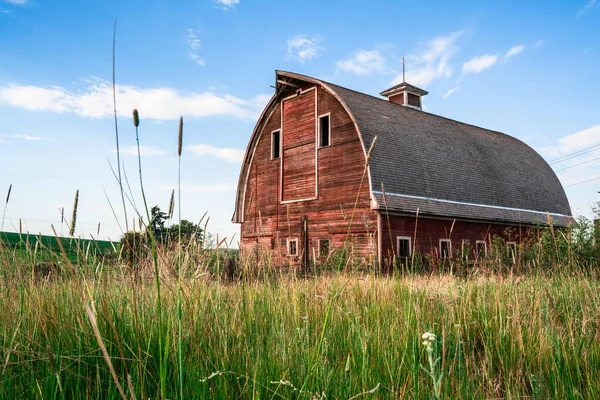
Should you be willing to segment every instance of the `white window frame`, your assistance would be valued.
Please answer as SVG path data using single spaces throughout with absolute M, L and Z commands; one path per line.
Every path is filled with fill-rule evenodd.
M 274 160 L 281 159 L 282 147 L 282 139 L 281 128 L 271 131 L 271 160 Z M 274 134 L 279 131 L 279 155 L 276 159 L 274 156 Z
M 486 257 L 487 257 L 487 242 L 484 240 L 476 240 L 476 246 L 477 257 L 481 256 L 481 255 L 478 250 L 478 247 L 477 247 L 479 244 L 483 244 L 484 249 L 484 253 L 483 256 Z
M 318 129 L 317 144 L 318 148 L 323 148 L 331 146 L 332 135 L 331 130 L 331 112 L 323 114 L 319 115 L 318 115 L 317 119 Z M 321 118 L 323 117 L 328 117 L 328 124 L 329 140 L 328 145 L 324 146 L 321 145 L 322 141 L 321 122 Z
M 329 242 L 328 248 L 329 246 L 329 252 L 331 252 L 331 240 L 327 238 L 319 238 L 317 242 L 317 256 L 320 257 L 324 256 L 328 256 L 329 254 L 324 255 L 322 254 L 321 253 L 321 243 L 322 241 L 326 241 Z
M 298 238 L 287 238 L 286 246 L 287 248 L 287 255 L 290 256 L 298 256 L 299 250 L 298 248 L 299 242 Z M 295 242 L 296 244 L 296 252 L 295 254 L 291 254 L 290 248 L 290 244 L 291 242 Z
M 451 239 L 439 239 L 439 244 L 440 258 L 444 260 L 447 259 L 451 259 L 452 257 L 452 244 Z M 443 257 L 443 254 L 442 243 L 445 243 L 443 242 L 448 243 L 448 257 L 446 258 Z
M 409 246 L 409 252 L 408 257 L 412 257 L 412 242 L 411 237 L 405 236 L 397 236 L 396 245 L 396 253 L 399 258 L 400 256 L 399 252 L 400 248 L 400 240 L 408 240 Z

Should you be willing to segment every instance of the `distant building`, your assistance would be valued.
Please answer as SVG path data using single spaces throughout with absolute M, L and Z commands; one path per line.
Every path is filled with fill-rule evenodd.
M 473 256 L 486 250 L 492 235 L 503 236 L 507 226 L 519 232 L 536 223 L 547 223 L 549 215 L 555 226 L 567 226 L 572 220 L 570 206 L 557 176 L 539 154 L 517 138 L 421 111 L 423 97 L 427 92 L 407 83 L 402 83 L 382 92 L 386 100 L 351 90 L 315 78 L 277 70 L 275 93 L 259 118 L 247 148 L 240 175 L 233 221 L 241 224 L 241 247 L 243 251 L 257 247 L 270 251 L 275 264 L 299 263 L 308 251 L 309 259 L 323 257 L 332 250 L 341 249 L 347 237 L 351 240 L 352 250 L 365 258 L 389 266 L 394 254 L 404 262 L 416 251 L 442 259 L 451 257 L 466 239 L 473 247 Z

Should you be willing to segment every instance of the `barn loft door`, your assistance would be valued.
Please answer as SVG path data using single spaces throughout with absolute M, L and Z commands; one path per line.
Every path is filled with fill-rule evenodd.
M 281 198 L 283 202 L 292 201 L 309 200 L 317 197 L 316 132 L 316 90 L 313 88 L 296 96 L 282 101 L 282 172 L 281 176 L 282 182 L 282 194 Z

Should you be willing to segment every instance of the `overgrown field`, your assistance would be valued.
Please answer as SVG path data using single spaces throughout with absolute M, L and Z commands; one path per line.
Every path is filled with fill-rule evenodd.
M 182 291 L 184 398 L 350 398 L 357 395 L 374 398 L 403 398 L 430 399 L 432 392 L 431 380 L 418 365 L 428 366 L 421 335 L 428 330 L 437 336 L 436 352 L 442 357 L 439 366 L 444 374 L 441 383 L 443 399 L 471 398 L 600 398 L 600 282 L 594 272 L 530 276 L 492 275 L 459 279 L 448 275 L 383 277 L 372 274 L 329 274 L 301 279 L 289 275 L 251 282 L 220 283 L 200 278 L 184 281 Z M 162 320 L 157 320 L 156 288 L 151 281 L 138 283 L 106 277 L 98 279 L 63 279 L 53 282 L 27 280 L 3 282 L 0 300 L 0 398 L 121 398 L 101 347 L 105 347 L 118 380 L 127 398 L 159 398 L 162 392 L 166 398 L 179 398 L 178 341 L 176 279 L 162 280 Z M 165 366 L 160 377 L 159 354 L 163 353 Z M 94 332 L 95 319 L 101 342 Z

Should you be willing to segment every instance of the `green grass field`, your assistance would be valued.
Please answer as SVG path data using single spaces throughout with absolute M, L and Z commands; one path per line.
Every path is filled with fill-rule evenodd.
M 418 365 L 428 366 L 421 336 L 427 330 L 437 335 L 436 352 L 441 358 L 439 367 L 444 374 L 441 385 L 442 399 L 534 398 L 600 398 L 600 281 L 594 271 L 535 274 L 522 275 L 473 273 L 463 280 L 447 274 L 396 276 L 380 276 L 369 272 L 343 273 L 327 272 L 311 278 L 297 278 L 293 273 L 227 283 L 203 273 L 182 281 L 182 355 L 184 398 L 329 399 L 361 397 L 431 399 L 431 380 Z M 0 302 L 0 398 L 99 398 L 122 398 L 101 349 L 105 347 L 117 379 L 127 398 L 160 398 L 161 388 L 165 398 L 179 398 L 179 370 L 177 356 L 177 279 L 162 275 L 162 319 L 157 318 L 156 288 L 151 279 L 136 284 L 105 266 L 104 272 L 48 282 L 16 277 L 3 281 Z M 0 251 L 2 267 L 13 261 L 12 268 L 26 268 L 27 262 Z M 98 340 L 86 307 L 90 308 L 102 342 Z M 160 377 L 160 353 L 165 363 Z

